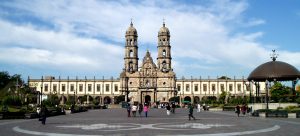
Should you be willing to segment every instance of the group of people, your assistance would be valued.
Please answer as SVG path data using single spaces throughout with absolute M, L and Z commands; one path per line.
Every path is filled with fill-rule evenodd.
M 141 104 L 136 104 L 136 103 L 131 106 L 129 102 L 127 105 L 127 109 L 128 117 L 131 117 L 131 113 L 132 113 L 132 117 L 136 117 L 136 113 L 138 112 L 140 117 L 142 117 L 142 113 L 144 110 L 145 117 L 148 117 L 149 106 L 146 102 L 144 105 L 140 103 Z
M 171 113 L 175 114 L 175 110 L 176 106 L 175 103 L 170 103 L 172 104 L 167 103 L 166 105 L 167 115 L 170 115 Z
M 242 112 L 242 113 L 245 117 L 246 113 L 250 112 L 249 111 L 248 106 L 245 104 L 241 105 L 243 106 L 237 105 L 235 108 L 235 112 L 239 118 L 240 113 Z
M 171 115 L 169 114 L 171 113 L 175 114 L 175 110 L 176 106 L 175 103 L 170 103 L 172 104 L 168 104 L 166 105 L 167 115 Z M 189 102 L 187 109 L 188 107 L 188 117 L 190 121 L 192 117 L 194 121 L 195 120 L 197 119 L 193 116 L 193 112 L 195 107 L 190 103 Z M 198 111 L 197 109 L 197 112 L 200 112 L 201 106 L 199 103 L 197 106 Z

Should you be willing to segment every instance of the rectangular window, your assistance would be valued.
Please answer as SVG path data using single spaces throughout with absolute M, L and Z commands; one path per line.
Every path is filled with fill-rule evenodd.
M 215 84 L 212 84 L 212 91 L 215 92 L 216 90 Z
M 71 88 L 70 86 L 71 91 L 74 91 L 74 84 L 71 84 Z
M 115 85 L 114 87 L 114 91 L 117 92 L 118 92 L 118 85 Z
M 203 91 L 205 91 L 206 93 L 207 89 L 207 84 L 204 84 L 203 87 Z
M 231 84 L 229 84 L 229 91 L 233 91 L 233 85 Z
M 55 84 L 53 84 L 53 91 L 56 92 L 57 92 L 57 85 Z
M 250 91 L 250 84 L 247 84 L 246 86 L 246 90 L 249 91 Z
M 88 84 L 88 92 L 91 92 L 92 90 L 92 84 Z
M 49 84 L 44 84 L 44 91 L 46 91 L 47 92 L 49 88 L 48 85 Z
M 97 92 L 100 92 L 101 86 L 100 84 L 97 84 Z
M 190 87 L 189 84 L 186 84 L 186 91 L 190 91 Z
M 238 84 L 238 91 L 241 91 L 241 84 Z
M 62 92 L 65 92 L 66 88 L 65 84 L 62 84 Z
M 224 84 L 221 84 L 221 91 L 225 91 L 225 89 Z
M 109 92 L 110 88 L 109 90 L 109 84 L 106 84 L 105 88 L 106 92 Z
M 197 93 L 198 90 L 198 84 L 195 84 L 194 89 Z
M 83 84 L 79 84 L 79 92 L 82 92 L 83 90 Z
M 179 83 L 177 86 L 178 91 L 181 91 L 181 85 Z

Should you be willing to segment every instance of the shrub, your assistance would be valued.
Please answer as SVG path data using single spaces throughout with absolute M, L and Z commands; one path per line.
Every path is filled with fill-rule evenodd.
M 2 101 L 3 105 L 16 106 L 22 106 L 22 103 L 20 98 L 15 96 L 7 96 L 3 99 L 3 103 Z
M 300 98 L 299 96 L 296 100 L 297 103 L 300 104 Z
M 283 107 L 277 107 L 277 110 L 283 109 Z

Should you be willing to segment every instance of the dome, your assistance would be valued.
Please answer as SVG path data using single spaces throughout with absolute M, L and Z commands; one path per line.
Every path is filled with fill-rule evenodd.
M 248 78 L 248 81 L 254 80 L 255 81 L 263 81 L 268 80 L 270 81 L 275 80 L 280 81 L 295 80 L 298 78 L 300 78 L 300 72 L 293 66 L 289 64 L 284 62 L 278 61 L 272 60 L 274 61 L 267 62 L 263 64 L 262 64 L 253 70 L 250 74 Z
M 169 30 L 166 26 L 165 28 L 165 23 L 163 23 L 163 27 L 161 27 L 158 33 L 158 36 L 165 35 L 169 36 L 170 34 Z
M 133 23 L 131 22 L 130 26 L 127 30 L 126 32 L 126 36 L 135 35 L 137 35 L 137 30 L 133 27 Z

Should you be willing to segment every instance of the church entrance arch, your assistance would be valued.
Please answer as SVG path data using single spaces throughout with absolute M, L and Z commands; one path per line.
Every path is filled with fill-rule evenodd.
M 145 101 L 144 102 L 148 104 L 150 104 L 151 100 L 151 96 L 150 95 L 146 95 L 144 98 Z

